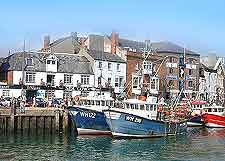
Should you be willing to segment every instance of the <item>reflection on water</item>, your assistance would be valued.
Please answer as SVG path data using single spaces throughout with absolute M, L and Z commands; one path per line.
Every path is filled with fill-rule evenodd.
M 5 156 L 5 160 L 10 159 L 10 155 L 16 159 L 14 160 L 64 160 L 68 161 L 77 160 L 121 160 L 125 161 L 132 160 L 200 160 L 204 161 L 207 160 L 225 160 L 225 129 L 190 128 L 187 135 L 173 137 L 161 138 L 141 139 L 117 140 L 107 136 L 98 137 L 88 136 L 84 137 L 69 135 L 52 135 L 43 133 L 39 134 L 33 133 L 20 133 L 13 135 L 0 135 L 0 161 L 2 156 Z

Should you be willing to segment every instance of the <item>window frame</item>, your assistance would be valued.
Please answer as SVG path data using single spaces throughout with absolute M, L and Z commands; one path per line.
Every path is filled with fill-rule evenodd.
M 121 64 L 117 63 L 117 68 L 116 66 L 117 71 L 120 71 L 120 65 Z
M 190 76 L 193 75 L 193 69 L 189 69 L 188 73 Z
M 173 68 L 170 67 L 169 70 L 169 74 L 173 74 L 174 72 Z
M 81 84 L 84 85 L 90 85 L 90 75 L 81 75 Z
M 26 83 L 35 83 L 36 77 L 36 73 L 34 72 L 26 72 L 25 79 Z
M 64 84 L 73 84 L 73 75 L 71 74 L 64 74 Z
M 119 87 L 119 77 L 115 77 L 115 87 Z
M 33 66 L 33 58 L 26 58 L 26 65 L 29 66 Z M 31 61 L 31 63 L 27 63 L 30 61 Z
M 103 64 L 100 60 L 98 63 L 98 68 L 102 69 Z
M 111 71 L 112 69 L 112 63 L 109 62 L 108 65 L 108 70 Z
M 138 75 L 133 75 L 132 78 L 132 88 L 135 89 L 140 89 L 141 87 L 141 82 L 142 76 Z
M 189 64 L 193 64 L 193 58 L 188 58 L 188 62 Z
M 153 66 L 152 62 L 150 61 L 144 61 L 143 64 L 143 68 L 146 70 L 152 70 Z
M 188 81 L 188 86 L 189 88 L 193 88 L 193 81 Z

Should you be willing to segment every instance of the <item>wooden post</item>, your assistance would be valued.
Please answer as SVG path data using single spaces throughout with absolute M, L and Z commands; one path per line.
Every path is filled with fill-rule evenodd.
M 28 116 L 27 115 L 24 119 L 24 129 L 29 129 L 30 127 L 30 117 Z
M 11 115 L 10 118 L 10 122 L 9 126 L 10 132 L 14 131 L 15 130 L 14 123 L 15 123 L 14 120 L 15 119 L 14 115 Z
M 30 119 L 30 129 L 36 129 L 37 128 L 36 121 L 36 116 L 32 116 Z
M 68 117 L 68 110 L 65 110 L 63 113 L 63 130 L 64 132 L 68 132 L 68 125 L 69 127 L 68 120 L 69 122 Z
M 60 111 L 59 110 L 55 110 L 55 129 L 58 133 L 60 129 L 58 128 L 60 128 L 59 123 L 60 125 Z
M 17 119 L 17 129 L 21 130 L 22 128 L 22 122 L 21 124 L 22 121 L 21 116 L 18 116 Z

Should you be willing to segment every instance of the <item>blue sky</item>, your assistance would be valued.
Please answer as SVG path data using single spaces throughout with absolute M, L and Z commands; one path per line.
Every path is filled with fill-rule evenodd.
M 82 37 L 90 33 L 109 34 L 113 31 L 118 32 L 120 37 L 138 40 L 142 40 L 149 39 L 153 41 L 171 41 L 191 49 L 205 55 L 211 52 L 216 52 L 218 55 L 225 56 L 225 1 L 223 0 L 160 0 L 84 0 L 80 1 L 70 0 L 61 1 L 57 0 L 39 0 L 35 1 L 27 0 L 8 0 L 0 3 L 0 56 L 7 55 L 9 49 L 13 51 L 18 51 L 22 49 L 24 38 L 26 42 L 27 49 L 36 49 L 41 48 L 43 41 L 43 36 L 49 34 L 52 40 L 68 35 L 72 32 L 78 32 Z

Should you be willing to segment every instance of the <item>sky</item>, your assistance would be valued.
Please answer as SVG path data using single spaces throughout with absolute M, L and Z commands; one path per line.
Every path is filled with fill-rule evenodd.
M 35 50 L 40 49 L 43 45 L 43 36 L 50 35 L 52 41 L 58 38 L 70 35 L 71 32 L 78 32 L 78 36 L 86 36 L 92 33 L 96 34 L 109 35 L 114 31 L 119 33 L 119 37 L 124 38 L 143 41 L 147 39 L 154 41 L 170 41 L 190 49 L 202 55 L 206 55 L 209 53 L 215 53 L 220 56 L 225 56 L 225 0 L 148 0 L 76 0 L 39 0 L 35 1 L 27 0 L 9 0 L 5 1 L 1 1 L 0 8 L 0 57 L 8 55 L 10 49 L 11 53 L 23 50 L 23 42 L 26 41 L 26 50 Z

